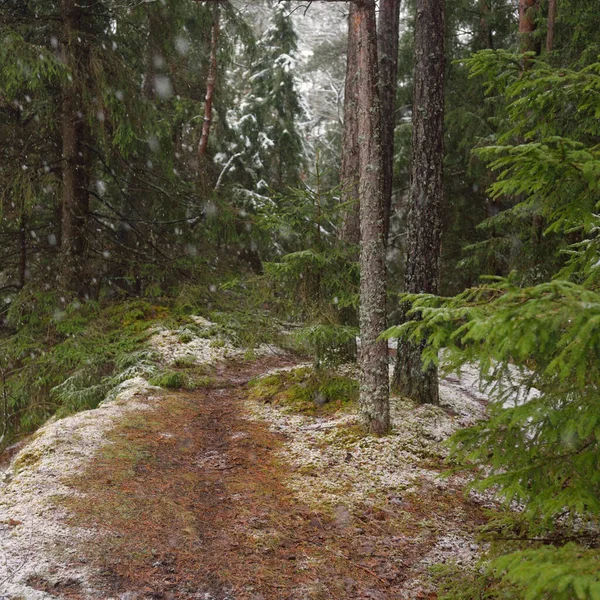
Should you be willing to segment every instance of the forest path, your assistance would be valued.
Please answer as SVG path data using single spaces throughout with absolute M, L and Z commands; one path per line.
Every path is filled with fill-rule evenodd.
M 253 377 L 274 368 L 294 365 L 294 358 L 278 356 L 249 363 L 241 361 L 217 366 L 210 388 L 188 392 L 164 392 L 159 402 L 149 411 L 128 414 L 108 435 L 109 442 L 92 460 L 87 470 L 67 482 L 77 492 L 65 500 L 70 525 L 99 531 L 93 542 L 87 541 L 77 550 L 78 562 L 85 565 L 97 597 L 130 600 L 168 599 L 239 600 L 367 599 L 436 598 L 434 593 L 419 592 L 407 594 L 407 581 L 412 567 L 430 552 L 443 533 L 464 526 L 464 500 L 455 489 L 446 492 L 426 491 L 431 497 L 417 497 L 378 508 L 362 504 L 350 513 L 342 506 L 312 508 L 302 502 L 285 483 L 295 467 L 277 455 L 287 438 L 270 430 L 267 423 L 251 418 L 246 409 L 247 384 Z M 55 597 L 80 599 L 92 597 L 74 580 L 50 584 L 42 578 L 28 584 Z M 468 529 L 482 518 L 471 508 Z

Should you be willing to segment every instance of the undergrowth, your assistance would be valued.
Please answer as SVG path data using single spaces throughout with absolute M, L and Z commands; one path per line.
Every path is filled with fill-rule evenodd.
M 24 290 L 13 301 L 0 328 L 0 450 L 38 428 L 52 415 L 62 416 L 92 408 L 111 396 L 122 382 L 139 375 L 162 387 L 194 389 L 211 386 L 212 380 L 199 370 L 186 372 L 193 364 L 193 358 L 178 358 L 170 372 L 160 366 L 160 358 L 146 344 L 156 328 L 160 327 L 178 331 L 181 343 L 187 343 L 196 337 L 211 338 L 211 345 L 218 346 L 226 343 L 251 349 L 262 343 L 282 343 L 277 333 L 278 325 L 248 296 L 244 296 L 244 287 L 236 283 L 232 285 L 184 285 L 176 296 L 147 299 L 124 299 L 95 302 L 62 297 L 58 292 L 43 292 Z M 205 328 L 191 317 L 203 316 L 210 321 Z
M 251 383 L 250 398 L 255 400 L 287 407 L 295 412 L 311 415 L 336 412 L 342 410 L 346 410 L 355 405 L 358 399 L 358 382 L 354 379 L 340 375 L 331 370 L 323 369 L 302 368 L 289 371 L 283 371 L 262 377 L 255 380 Z

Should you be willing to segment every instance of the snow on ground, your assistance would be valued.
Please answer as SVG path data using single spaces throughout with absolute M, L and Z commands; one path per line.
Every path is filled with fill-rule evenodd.
M 47 600 L 57 597 L 35 589 L 27 583 L 39 578 L 52 583 L 56 581 L 77 581 L 83 590 L 92 590 L 86 565 L 76 557 L 77 541 L 93 541 L 97 532 L 70 526 L 66 521 L 68 514 L 58 506 L 61 498 L 72 496 L 74 492 L 66 483 L 70 477 L 84 471 L 87 465 L 101 447 L 107 443 L 107 433 L 111 431 L 117 422 L 133 411 L 151 410 L 161 398 L 156 394 L 158 389 L 139 376 L 124 382 L 96 409 L 82 412 L 59 420 L 52 419 L 32 436 L 32 440 L 13 459 L 8 467 L 0 473 L 0 600 L 6 597 L 30 600 Z M 215 340 L 197 337 L 183 338 L 184 331 L 158 330 L 149 342 L 167 365 L 179 358 L 191 356 L 196 364 L 211 363 L 242 354 L 242 350 Z M 201 327 L 209 329 L 214 324 L 200 317 L 195 317 L 194 322 Z M 269 346 L 259 348 L 264 355 L 272 351 Z
M 256 402 L 247 402 L 252 418 L 266 421 L 273 430 L 285 433 L 288 439 L 281 456 L 292 465 L 294 472 L 288 483 L 299 499 L 311 504 L 351 507 L 360 503 L 374 506 L 380 501 L 397 502 L 404 494 L 417 493 L 425 484 L 441 489 L 449 485 L 432 465 L 446 453 L 439 444 L 460 427 L 471 424 L 485 415 L 485 397 L 479 392 L 477 369 L 465 369 L 461 379 L 449 377 L 440 383 L 442 406 L 415 406 L 410 402 L 394 396 L 391 406 L 394 434 L 381 438 L 360 435 L 356 413 L 317 419 L 290 413 L 281 408 Z M 107 435 L 118 421 L 133 411 L 151 410 L 160 399 L 154 387 L 140 376 L 125 382 L 97 408 L 58 420 L 52 419 L 33 436 L 32 441 L 19 452 L 5 471 L 0 473 L 0 597 L 45 600 L 55 597 L 32 587 L 36 577 L 51 582 L 69 580 L 78 583 L 82 591 L 92 592 L 92 575 L 77 555 L 78 542 L 94 540 L 97 532 L 68 525 L 66 512 L 57 501 L 75 493 L 68 483 L 69 478 L 84 471 L 90 460 L 107 441 Z M 243 351 L 217 338 L 202 334 L 214 325 L 198 316 L 194 321 L 201 332 L 158 330 L 149 342 L 167 365 L 182 359 L 202 365 L 242 355 Z M 473 541 L 451 532 L 441 538 L 425 560 L 434 562 L 449 553 L 469 563 L 477 554 Z M 265 345 L 254 352 L 259 355 L 278 353 L 277 349 Z
M 227 359 L 242 357 L 246 354 L 247 349 L 237 347 L 215 335 L 216 324 L 200 316 L 192 316 L 191 319 L 197 327 L 193 330 L 185 326 L 178 330 L 158 329 L 150 340 L 150 345 L 158 354 L 163 362 L 168 365 L 172 365 L 180 361 L 187 361 L 197 365 L 210 364 Z M 254 356 L 266 356 L 283 353 L 280 349 L 267 344 L 263 344 L 251 350 Z
M 136 378 L 123 383 L 113 400 L 101 404 L 98 408 L 76 414 L 60 420 L 52 419 L 35 434 L 32 441 L 19 452 L 2 475 L 0 486 L 0 592 L 6 596 L 31 600 L 46 600 L 57 597 L 32 588 L 28 582 L 40 577 L 50 582 L 72 580 L 81 583 L 83 589 L 88 589 L 86 568 L 74 553 L 77 542 L 94 539 L 96 532 L 67 525 L 65 511 L 57 506 L 57 499 L 71 496 L 74 492 L 65 482 L 69 477 L 82 472 L 91 459 L 106 442 L 106 433 L 112 429 L 116 421 L 133 411 L 150 410 L 159 398 L 153 394 L 158 388 L 151 386 L 142 378 Z
M 338 503 L 342 497 L 346 504 L 370 503 L 405 492 L 417 492 L 424 480 L 441 489 L 448 485 L 447 480 L 439 478 L 439 470 L 419 465 L 446 456 L 446 451 L 440 444 L 461 427 L 472 424 L 485 415 L 484 397 L 477 391 L 474 369 L 463 380 L 453 379 L 441 381 L 441 406 L 419 405 L 394 395 L 390 400 L 393 434 L 385 437 L 363 436 L 358 433 L 359 418 L 356 413 L 319 418 L 296 414 L 280 406 L 253 401 L 247 403 L 252 416 L 269 423 L 272 430 L 285 434 L 289 438 L 281 455 L 295 467 L 295 473 L 288 483 L 300 499 L 309 503 L 326 504 Z
M 258 400 L 248 400 L 247 406 L 252 418 L 266 422 L 273 431 L 284 434 L 286 441 L 281 452 L 281 459 L 292 466 L 292 474 L 286 482 L 297 498 L 316 509 L 329 508 L 335 512 L 342 507 L 347 514 L 360 513 L 365 506 L 374 508 L 403 504 L 406 498 L 429 494 L 431 490 L 461 493 L 467 481 L 461 477 L 444 478 L 439 475 L 444 469 L 440 461 L 448 454 L 442 443 L 460 428 L 471 425 L 485 416 L 486 397 L 479 391 L 477 368 L 467 367 L 459 377 L 449 377 L 440 382 L 441 406 L 418 405 L 397 396 L 391 397 L 392 434 L 384 437 L 366 436 L 360 434 L 358 414 L 354 413 L 318 418 L 296 414 L 284 406 L 262 403 Z M 479 547 L 472 535 L 458 523 L 442 522 L 439 528 L 439 537 L 432 548 L 414 564 L 405 585 L 406 598 L 425 597 L 418 594 L 431 591 L 425 573 L 432 564 L 453 561 L 462 565 L 472 565 L 479 557 Z M 341 368 L 344 375 L 357 375 L 350 366 Z

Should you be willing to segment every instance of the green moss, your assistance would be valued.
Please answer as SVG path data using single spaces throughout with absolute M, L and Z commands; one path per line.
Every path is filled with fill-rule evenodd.
M 334 428 L 326 437 L 326 444 L 346 449 L 354 449 L 357 443 L 369 435 L 359 423 L 354 423 Z
M 331 413 L 343 410 L 347 410 L 357 402 L 358 396 L 358 382 L 351 378 L 339 375 L 332 370 L 304 368 L 290 371 L 285 371 L 254 380 L 251 384 L 250 397 L 256 400 L 285 406 L 296 412 L 307 414 L 316 414 Z
M 180 368 L 194 368 L 196 359 L 193 355 L 185 355 L 175 358 L 173 361 L 173 366 Z
M 76 299 L 64 298 L 56 293 L 34 293 L 26 289 L 13 301 L 7 319 L 7 325 L 12 334 L 6 336 L 0 349 L 0 363 L 12 366 L 12 370 L 6 372 L 5 390 L 11 399 L 14 417 L 10 422 L 4 444 L 10 444 L 14 437 L 33 431 L 54 414 L 60 417 L 82 410 L 94 408 L 123 380 L 131 377 L 150 375 L 155 368 L 156 358 L 146 347 L 146 343 L 155 328 L 168 313 L 167 307 L 142 300 L 124 301 L 113 303 L 82 302 Z
M 210 388 L 214 387 L 215 383 L 215 378 L 208 376 L 201 376 L 197 377 L 192 377 L 189 388 L 192 389 L 201 389 Z
M 23 470 L 34 465 L 41 459 L 42 455 L 42 451 L 39 449 L 33 449 L 30 447 L 24 449 L 15 459 L 12 466 L 14 474 L 18 474 Z
M 437 587 L 440 600 L 477 600 L 481 598 L 501 600 L 507 600 L 521 597 L 519 590 L 495 577 L 484 567 L 476 567 L 464 566 L 450 561 L 450 563 L 432 565 L 429 569 L 430 576 Z
M 150 383 L 153 385 L 169 389 L 179 389 L 189 387 L 189 379 L 187 375 L 178 371 L 164 371 L 150 379 Z

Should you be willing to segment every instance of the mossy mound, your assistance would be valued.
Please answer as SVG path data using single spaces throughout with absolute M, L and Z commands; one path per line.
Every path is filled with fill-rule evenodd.
M 282 371 L 262 377 L 251 382 L 250 398 L 259 401 L 284 406 L 295 412 L 306 414 L 329 414 L 341 411 L 349 410 L 357 404 L 359 387 L 356 380 L 327 369 L 300 368 L 289 371 Z

